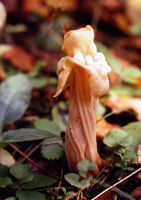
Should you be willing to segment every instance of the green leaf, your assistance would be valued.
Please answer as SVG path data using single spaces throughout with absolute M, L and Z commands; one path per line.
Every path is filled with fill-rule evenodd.
M 31 83 L 34 88 L 39 89 L 44 87 L 47 86 L 47 77 L 45 76 L 40 76 L 42 75 L 38 76 L 34 78 L 31 79 Z
M 64 147 L 60 146 L 60 144 L 49 144 L 51 145 L 42 146 L 41 148 L 41 152 L 44 157 L 48 159 L 58 159 L 62 157 L 64 153 Z
M 45 130 L 25 128 L 26 129 L 22 128 L 24 129 L 12 130 L 8 131 L 3 133 L 2 135 L 2 139 L 1 143 L 4 142 L 4 143 L 17 142 L 29 141 L 42 139 L 47 138 L 53 137 L 54 136 L 53 134 L 46 131 Z
M 18 119 L 23 115 L 29 104 L 31 96 L 31 92 L 32 86 L 31 88 L 31 83 L 27 77 L 28 76 L 26 76 L 22 74 L 17 74 L 19 75 L 12 76 L 6 79 L 0 86 L 0 114 L 1 112 L 0 119 L 0 126 L 1 126 L 10 122 L 12 122 Z
M 0 162 L 0 177 L 4 177 L 9 175 L 9 169 L 6 165 L 2 165 Z
M 16 198 L 14 197 L 9 197 L 4 200 L 16 200 Z
M 40 129 L 42 129 L 52 133 L 55 135 L 60 136 L 60 134 L 61 130 L 59 125 L 57 125 L 59 124 L 55 122 L 47 119 L 39 119 L 35 121 L 34 120 L 34 124 L 35 128 Z
M 69 173 L 64 176 L 67 181 L 72 185 L 78 188 L 84 189 L 90 186 L 90 182 L 86 179 L 84 179 L 80 181 L 79 180 L 79 175 L 74 173 Z
M 50 186 L 56 183 L 57 181 L 58 180 L 49 176 L 39 175 L 34 175 L 32 181 L 28 183 L 23 186 L 22 187 L 22 188 L 27 189 L 32 189 L 48 186 Z
M 0 187 L 3 188 L 9 185 L 12 185 L 13 182 L 12 181 L 9 177 L 0 177 Z
M 127 147 L 126 146 L 125 151 L 122 155 L 124 160 L 128 162 L 130 162 L 132 159 L 134 162 L 138 162 L 139 161 L 137 156 L 137 152 L 138 146 L 139 145 L 141 144 L 141 122 L 132 122 L 134 123 L 130 123 L 122 128 L 124 129 L 122 130 L 127 131 L 125 132 L 129 135 L 128 136 L 133 138 L 133 140 L 131 144 Z
M 77 165 L 77 169 L 81 172 L 88 172 L 90 170 L 94 170 L 95 168 L 95 164 L 89 160 L 87 159 L 83 159 L 85 160 L 81 160 Z
M 133 87 L 129 86 L 124 86 L 120 87 L 111 87 L 109 91 L 108 90 L 108 95 L 113 96 L 115 95 L 120 96 L 136 96 L 140 94 L 140 87 L 138 88 Z
M 136 24 L 131 25 L 130 31 L 134 34 L 138 36 L 141 36 L 141 24 L 140 23 L 136 23 Z
M 18 200 L 45 200 L 45 195 L 41 194 L 43 193 L 32 191 L 25 191 L 19 190 L 16 192 L 16 196 L 20 199 Z
M 119 145 L 124 146 L 129 146 L 132 142 L 132 137 L 129 137 L 127 133 L 123 130 L 116 128 L 115 128 L 111 130 L 106 136 L 103 141 L 107 146 L 111 147 L 115 147 Z
M 41 69 L 45 67 L 47 63 L 43 61 L 38 61 L 35 65 L 32 71 L 28 74 L 30 78 L 31 77 L 35 77 L 39 74 Z
M 59 124 L 61 131 L 66 131 L 66 127 L 68 122 L 68 108 L 66 102 L 62 102 L 62 100 L 59 104 L 58 102 L 58 105 L 54 106 L 52 110 L 52 114 L 53 120 Z
M 133 84 L 136 83 L 136 78 L 137 78 L 141 77 L 141 70 L 140 69 L 133 66 L 130 66 L 124 70 L 121 75 L 122 80 L 125 82 Z
M 32 180 L 33 178 L 33 174 L 32 169 L 29 165 L 25 164 L 17 163 L 13 165 L 10 169 L 10 173 L 16 178 L 22 181 L 23 182 L 28 182 Z
M 112 68 L 115 73 L 119 75 L 121 74 L 121 65 L 119 61 L 117 59 L 113 58 L 109 60 L 109 64 Z
M 87 178 L 86 174 L 82 172 L 79 172 L 79 175 L 84 178 Z
M 68 191 L 70 192 L 66 192 L 65 197 L 68 197 L 73 198 L 73 196 L 74 192 L 72 191 Z
M 104 115 L 104 114 L 106 111 L 106 109 L 104 105 L 100 103 L 99 103 L 97 115 L 101 115 L 100 116 Z

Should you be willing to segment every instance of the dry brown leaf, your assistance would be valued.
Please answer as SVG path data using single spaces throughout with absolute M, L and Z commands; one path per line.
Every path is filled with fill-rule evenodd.
M 137 114 L 137 118 L 140 122 L 141 120 L 141 99 L 137 98 L 123 97 L 113 96 L 108 97 L 110 98 L 105 98 L 101 99 L 101 102 L 105 105 L 112 109 L 112 111 L 113 111 L 119 110 L 119 114 L 121 109 L 121 111 L 124 110 L 132 110 Z
M 32 70 L 33 66 L 34 57 L 29 53 L 22 48 L 18 46 L 14 46 L 12 49 L 5 53 L 4 54 L 2 57 L 6 60 L 7 60 L 13 64 L 14 66 L 23 71 L 24 71 L 28 72 Z
M 2 2 L 0 2 L 0 32 L 2 30 L 5 24 L 7 16 L 7 13 L 5 8 Z
M 138 162 L 131 162 L 134 164 L 141 164 L 141 144 L 139 144 L 137 150 L 137 152 Z
M 79 3 L 75 0 L 68 0 L 70 1 L 62 0 L 46 0 L 47 5 L 48 5 L 56 9 L 59 9 L 63 11 L 74 11 L 77 7 L 78 6 L 77 3 Z
M 0 163 L 9 167 L 11 167 L 14 163 L 15 165 L 15 159 L 13 157 L 7 150 L 0 148 Z
M 22 8 L 24 12 L 33 13 L 37 14 L 43 17 L 47 17 L 49 14 L 49 8 L 45 5 L 44 0 L 24 0 L 22 4 Z
M 96 126 L 97 128 L 97 134 L 96 132 L 97 136 L 97 139 L 103 141 L 104 138 L 111 129 L 116 128 L 121 128 L 119 125 L 115 124 L 108 123 L 105 119 L 100 120 L 102 121 L 97 122 Z M 102 117 L 99 116 L 97 116 L 96 119 L 98 120 Z
M 4 70 L 3 69 L 3 68 L 0 64 L 0 81 L 4 80 L 6 75 Z

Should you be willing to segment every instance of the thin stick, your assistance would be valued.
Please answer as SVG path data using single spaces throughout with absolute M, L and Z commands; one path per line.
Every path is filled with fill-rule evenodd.
M 106 192 L 118 185 L 127 179 L 134 175 L 140 171 L 141 171 L 141 167 L 135 171 L 123 179 L 111 186 L 102 192 L 92 199 L 90 200 L 95 200 L 96 199 Z
M 46 170 L 41 166 L 36 163 L 26 155 L 15 146 L 11 143 L 9 143 L 9 147 L 10 146 L 18 152 L 30 162 L 34 165 L 38 167 L 40 169 L 46 172 Z M 57 179 L 61 179 L 55 175 L 51 173 L 48 174 Z
M 44 171 L 46 171 L 44 168 L 36 163 L 25 154 L 21 151 L 15 146 L 11 143 L 9 143 L 9 147 L 10 146 L 18 152 L 30 162 L 34 165 L 38 167 L 40 169 Z

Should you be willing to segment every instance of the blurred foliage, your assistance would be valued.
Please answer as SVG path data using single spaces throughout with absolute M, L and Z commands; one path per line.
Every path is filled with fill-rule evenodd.
M 6 188 L 0 190 L 0 199 L 11 200 L 29 200 L 60 199 L 90 199 L 98 194 L 102 187 L 101 182 L 108 181 L 112 184 L 122 177 L 126 174 L 137 168 L 140 163 L 140 142 L 141 100 L 141 72 L 140 68 L 141 64 L 141 17 L 141 0 L 86 0 L 72 0 L 68 1 L 64 0 L 1 0 L 5 8 L 0 9 L 0 77 L 0 127 L 1 125 L 0 151 L 1 155 L 0 160 L 2 162 L 4 156 L 6 165 L 0 164 L 0 188 Z M 64 136 L 68 119 L 69 89 L 63 92 L 57 100 L 52 97 L 55 93 L 57 84 L 56 69 L 58 60 L 65 54 L 60 50 L 63 44 L 63 35 L 69 30 L 75 29 L 89 24 L 95 29 L 95 40 L 98 50 L 104 54 L 107 61 L 113 71 L 109 74 L 110 88 L 107 94 L 101 98 L 98 111 L 97 136 L 101 141 L 99 147 L 99 151 L 103 156 L 109 160 L 95 180 L 87 171 L 95 169 L 93 163 L 87 160 L 82 160 L 78 165 L 78 174 L 69 172 L 64 159 Z M 45 171 L 31 164 L 29 160 L 22 164 L 24 161 L 9 144 L 11 143 L 23 153 L 28 160 L 28 156 L 38 164 L 43 167 Z M 123 186 L 123 190 L 130 194 L 133 189 Z M 132 183 L 136 188 L 139 183 L 136 178 Z M 8 166 L 8 161 L 12 158 L 13 167 Z M 111 192 L 104 199 L 114 198 Z M 119 192 L 117 198 L 123 199 Z M 72 188 L 67 188 L 69 182 Z M 51 177 L 45 174 L 51 173 Z M 124 116 L 126 110 L 126 118 Z

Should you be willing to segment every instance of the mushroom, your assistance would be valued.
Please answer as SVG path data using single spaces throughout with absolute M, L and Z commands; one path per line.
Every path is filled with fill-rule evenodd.
M 0 32 L 2 30 L 6 22 L 7 14 L 5 7 L 1 1 L 0 4 Z
M 103 96 L 109 89 L 109 81 L 107 75 L 111 70 L 111 69 L 107 63 L 103 54 L 98 52 L 96 46 L 93 41 L 94 39 L 94 32 L 91 26 L 87 25 L 85 28 L 81 28 L 77 30 L 73 30 L 66 33 L 64 37 L 64 44 L 62 49 L 68 56 L 63 57 L 58 63 L 57 73 L 58 77 L 58 82 L 57 91 L 54 97 L 58 97 L 63 90 L 70 86 L 69 116 L 65 139 L 65 150 L 68 163 L 70 170 L 74 170 L 77 171 L 77 163 L 83 159 L 87 159 L 91 161 L 95 164 L 95 169 L 92 173 L 96 176 L 98 174 L 100 169 L 104 163 L 104 160 L 100 156 L 98 152 L 97 146 L 96 133 L 96 115 L 99 101 L 99 97 Z

